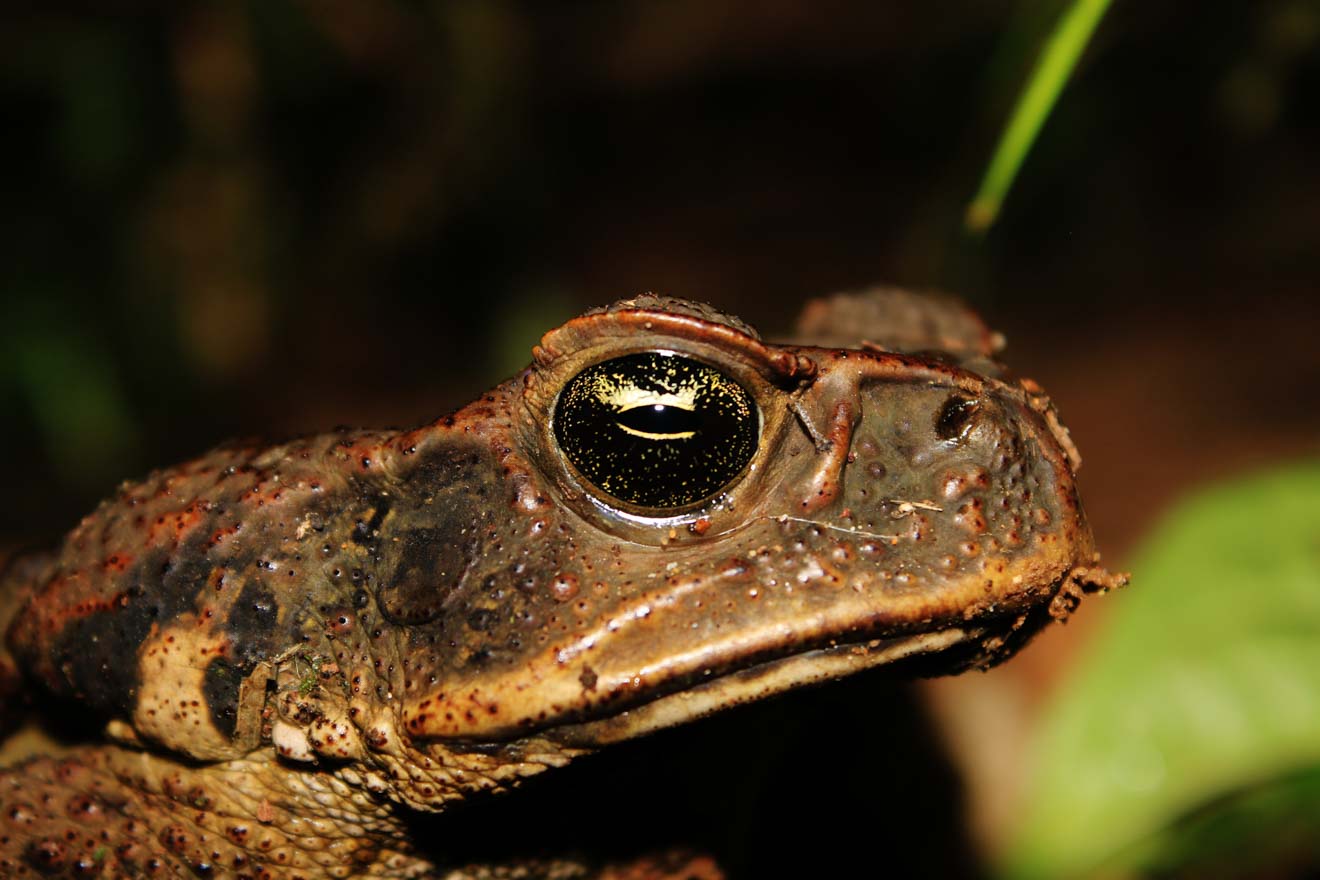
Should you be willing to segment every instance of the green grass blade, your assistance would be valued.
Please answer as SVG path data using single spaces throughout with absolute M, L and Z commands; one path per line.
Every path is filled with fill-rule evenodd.
M 992 225 L 1020 167 L 1094 31 L 1109 5 L 1109 0 L 1074 0 L 1070 8 L 1065 11 L 1046 44 L 1000 140 L 977 193 L 965 214 L 965 225 L 971 232 L 982 233 Z

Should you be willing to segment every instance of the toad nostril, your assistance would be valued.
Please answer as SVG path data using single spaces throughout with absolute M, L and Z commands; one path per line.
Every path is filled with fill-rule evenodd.
M 946 400 L 935 420 L 935 431 L 940 440 L 951 440 L 961 435 L 965 430 L 975 414 L 978 404 L 976 400 L 955 393 Z

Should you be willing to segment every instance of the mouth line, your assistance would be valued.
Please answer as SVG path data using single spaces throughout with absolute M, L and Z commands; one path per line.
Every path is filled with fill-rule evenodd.
M 654 697 L 619 710 L 601 712 L 594 717 L 570 721 L 543 729 L 542 735 L 567 747 L 594 748 L 633 738 L 707 716 L 727 708 L 763 699 L 798 687 L 826 682 L 904 659 L 946 651 L 982 637 L 987 631 L 983 628 L 949 627 L 910 635 L 833 644 L 741 666 L 735 665 L 703 681 L 657 692 Z
M 946 595 L 940 603 L 915 601 L 866 614 L 855 608 L 832 616 L 818 615 L 793 631 L 769 624 L 674 650 L 624 651 L 616 655 L 603 651 L 592 664 L 556 653 L 519 676 L 497 676 L 464 684 L 453 695 L 415 705 L 406 721 L 417 738 L 445 742 L 448 748 L 484 750 L 535 740 L 563 747 L 586 750 L 629 739 L 802 686 L 825 682 L 884 665 L 901 665 L 903 675 L 929 676 L 953 673 L 975 666 L 988 668 L 1013 655 L 1047 623 L 1067 613 L 1052 601 L 1074 575 L 1067 568 L 1047 589 L 1020 592 L 1002 604 L 985 600 L 976 582 L 965 585 L 981 604 L 956 601 L 962 594 Z M 1016 572 L 1010 568 L 1001 578 L 1045 580 L 1039 571 Z

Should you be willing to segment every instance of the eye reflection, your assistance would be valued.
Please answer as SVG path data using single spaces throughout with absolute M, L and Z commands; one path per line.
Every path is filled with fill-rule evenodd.
M 700 426 L 699 419 L 694 412 L 679 407 L 662 404 L 656 404 L 649 406 L 632 408 L 618 412 L 616 422 L 621 429 L 632 435 L 654 440 L 672 440 L 692 438 Z

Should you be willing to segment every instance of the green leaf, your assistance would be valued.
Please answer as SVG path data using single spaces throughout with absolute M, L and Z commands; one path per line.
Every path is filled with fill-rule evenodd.
M 1174 510 L 1132 563 L 1133 587 L 1105 600 L 1114 603 L 1108 624 L 1043 718 L 1033 753 L 1035 765 L 1023 821 L 1003 860 L 1002 875 L 1021 878 L 1087 876 L 1102 869 L 1108 875 L 1194 861 L 1188 839 L 1208 840 L 1207 827 L 1221 848 L 1261 838 L 1259 803 L 1279 812 L 1282 804 L 1305 803 L 1310 816 L 1320 817 L 1320 787 L 1313 783 L 1320 761 L 1320 463 L 1309 462 L 1206 491 Z M 1290 794 L 1271 796 L 1275 784 Z

